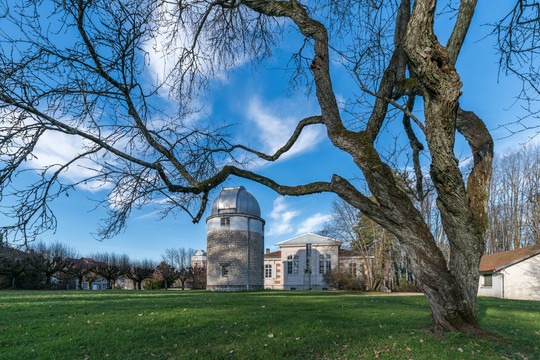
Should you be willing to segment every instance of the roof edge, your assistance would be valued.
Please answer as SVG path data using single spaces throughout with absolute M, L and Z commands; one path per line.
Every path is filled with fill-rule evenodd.
M 503 270 L 508 267 L 509 267 L 518 263 L 526 260 L 530 258 L 540 254 L 540 249 L 533 252 L 532 252 L 520 258 L 516 259 L 513 260 L 505 264 L 491 270 L 494 272 Z M 491 271 L 490 270 L 486 270 L 489 271 Z
M 283 241 L 278 243 L 277 242 L 277 246 L 280 246 L 287 242 L 300 238 L 307 235 L 311 235 L 322 238 L 330 240 L 340 245 L 340 244 L 344 243 L 342 241 L 338 240 L 328 237 L 309 232 L 304 234 L 303 234 Z M 317 243 L 312 243 L 315 244 L 319 244 Z M 287 246 L 289 245 L 284 245 Z

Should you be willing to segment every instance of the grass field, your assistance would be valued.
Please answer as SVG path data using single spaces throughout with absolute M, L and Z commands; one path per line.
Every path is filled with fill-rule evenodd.
M 0 359 L 182 359 L 187 358 L 210 359 L 276 359 L 285 358 L 364 359 L 540 359 L 540 302 L 479 298 L 478 313 L 482 326 L 498 336 L 475 337 L 449 333 L 441 341 L 428 332 L 430 311 L 423 296 L 368 296 L 359 293 L 270 291 L 243 293 L 215 293 L 203 291 L 112 291 L 94 292 L 72 291 L 43 292 L 29 291 L 0 291 Z

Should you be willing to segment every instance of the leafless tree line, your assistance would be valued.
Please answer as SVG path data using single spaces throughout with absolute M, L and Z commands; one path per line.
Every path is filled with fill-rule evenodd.
M 520 248 L 540 243 L 540 146 L 526 145 L 510 153 L 496 158 L 494 164 L 492 184 L 488 210 L 489 226 L 487 234 L 486 254 Z
M 142 290 L 143 282 L 148 284 L 147 288 L 166 288 L 173 285 L 177 279 L 183 290 L 187 282 L 191 288 L 205 288 L 206 278 L 206 271 L 202 268 L 192 269 L 189 260 L 193 249 L 167 249 L 162 262 L 158 265 L 148 259 L 133 261 L 126 254 L 100 253 L 87 257 L 79 257 L 76 251 L 58 242 L 47 244 L 40 241 L 25 251 L 20 250 L 5 244 L 0 245 L 0 287 L 46 289 L 61 289 L 72 288 L 82 289 L 83 283 L 86 283 L 86 289 L 91 290 L 93 283 L 106 281 L 106 288 L 116 289 L 119 279 L 130 280 L 133 284 L 133 289 Z M 166 258 L 170 254 L 180 254 L 181 263 L 176 262 L 176 258 Z

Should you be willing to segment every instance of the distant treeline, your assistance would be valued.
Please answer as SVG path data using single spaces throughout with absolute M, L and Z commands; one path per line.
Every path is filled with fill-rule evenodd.
M 76 251 L 59 242 L 48 244 L 40 241 L 24 251 L 0 242 L 0 288 L 43 289 L 113 289 L 117 288 L 132 289 L 152 289 L 167 288 L 173 286 L 188 287 L 192 289 L 206 288 L 206 269 L 192 267 L 190 263 L 191 256 L 196 252 L 192 249 L 167 249 L 162 257 L 163 261 L 158 264 L 150 260 L 132 261 L 126 254 L 100 253 L 87 257 L 79 257 Z

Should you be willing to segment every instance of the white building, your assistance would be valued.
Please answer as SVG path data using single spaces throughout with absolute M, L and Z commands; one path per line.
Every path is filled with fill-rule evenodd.
M 480 267 L 480 274 L 478 295 L 513 299 L 536 300 L 540 300 L 540 244 L 529 247 L 482 256 Z
M 191 258 L 191 266 L 194 268 L 206 268 L 207 264 L 207 254 L 206 252 L 202 250 L 198 250 Z
M 304 290 L 328 290 L 332 289 L 324 282 L 323 276 L 332 269 L 340 267 L 349 269 L 354 275 L 360 275 L 364 273 L 365 260 L 361 255 L 355 252 L 340 249 L 341 241 L 314 234 L 309 233 L 278 243 L 281 251 L 271 252 L 267 249 L 264 259 L 264 289 Z

